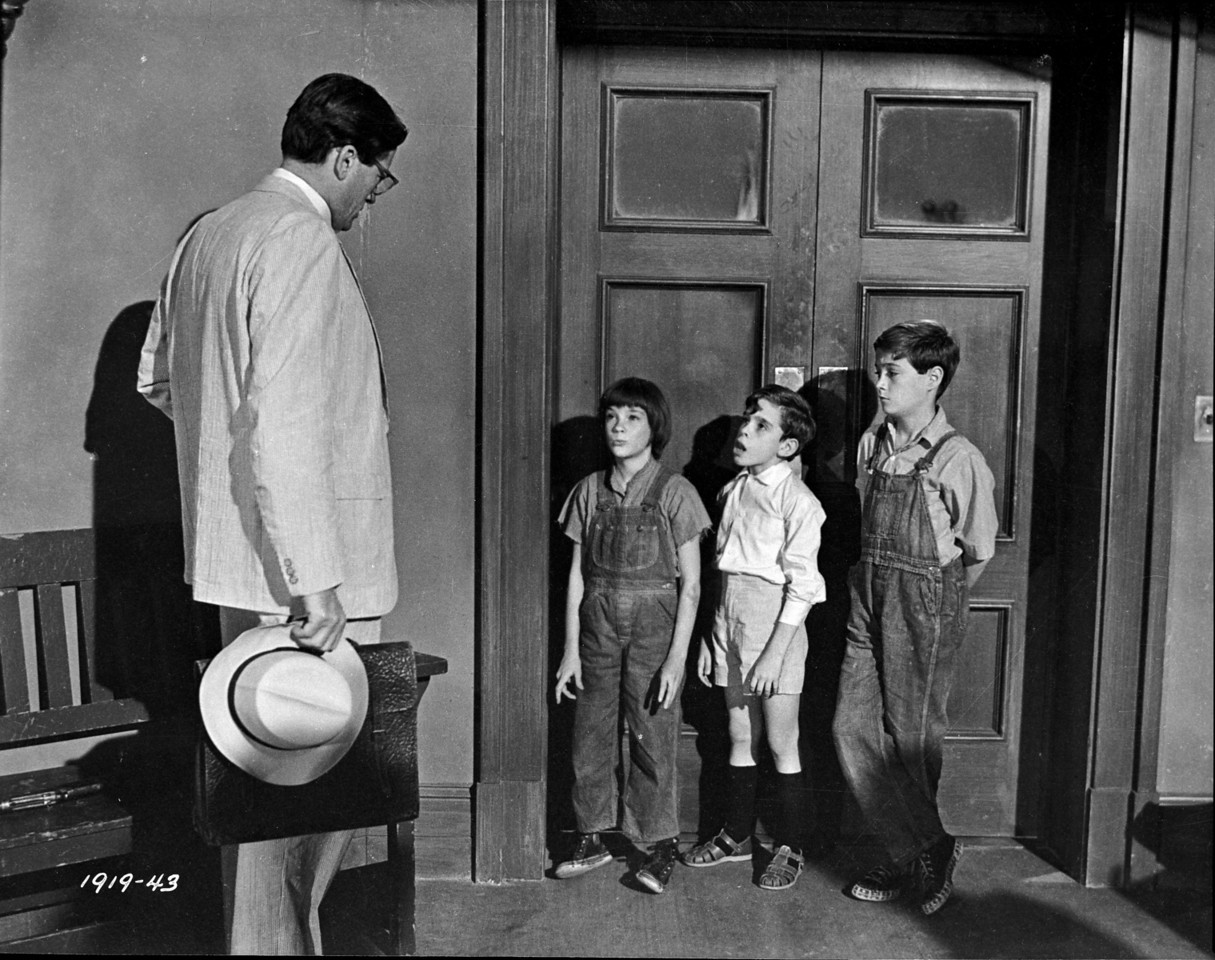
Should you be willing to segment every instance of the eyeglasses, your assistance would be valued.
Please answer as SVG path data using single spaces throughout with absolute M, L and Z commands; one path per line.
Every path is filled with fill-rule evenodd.
M 383 195 L 399 183 L 399 179 L 380 163 L 377 158 L 372 160 L 379 173 L 379 179 L 371 194 L 372 197 L 379 197 Z

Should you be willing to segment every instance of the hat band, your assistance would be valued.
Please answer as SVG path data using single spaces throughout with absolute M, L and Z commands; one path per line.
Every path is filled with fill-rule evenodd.
M 229 682 L 228 693 L 228 709 L 234 723 L 243 734 L 251 740 L 264 747 L 286 753 L 294 752 L 295 748 L 285 747 L 267 741 L 259 736 L 245 724 L 237 707 L 235 698 L 238 680 L 243 671 L 255 661 L 263 657 L 278 653 L 305 653 L 320 657 L 318 653 L 298 647 L 284 647 L 275 648 L 258 653 L 244 661 L 233 674 Z

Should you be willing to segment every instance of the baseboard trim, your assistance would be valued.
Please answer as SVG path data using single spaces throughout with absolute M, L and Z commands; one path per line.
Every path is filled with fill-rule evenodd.
M 421 784 L 419 789 L 420 811 L 415 824 L 416 850 L 416 875 L 418 879 L 470 879 L 472 855 L 472 819 L 471 784 Z M 385 827 L 357 831 L 342 865 L 343 870 L 385 861 L 387 855 Z
M 1189 889 L 1210 891 L 1212 884 L 1212 838 L 1215 808 L 1210 797 L 1186 796 L 1168 796 L 1146 803 L 1138 813 L 1133 824 L 1133 838 L 1137 854 L 1132 865 L 1131 884 L 1162 888 Z

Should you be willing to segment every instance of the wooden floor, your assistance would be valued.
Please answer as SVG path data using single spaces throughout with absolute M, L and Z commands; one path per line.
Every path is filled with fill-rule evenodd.
M 753 884 L 759 864 L 733 863 L 700 870 L 678 865 L 668 891 L 656 897 L 633 883 L 624 858 L 571 882 L 550 880 L 493 885 L 423 879 L 418 885 L 418 948 L 422 956 L 1000 958 L 1183 958 L 1212 956 L 1210 872 L 1186 885 L 1130 891 L 1086 890 L 1018 844 L 970 845 L 957 871 L 957 894 L 939 915 L 926 919 L 905 904 L 864 904 L 843 894 L 848 879 L 869 865 L 869 851 L 844 847 L 812 864 L 792 890 L 764 892 Z M 85 939 L 64 935 L 27 946 L 0 945 L 0 952 L 142 955 L 214 955 L 222 952 L 217 884 L 218 868 L 208 853 L 186 858 L 184 848 L 174 867 L 182 873 L 180 887 L 169 895 L 141 890 L 104 897 L 117 922 Z M 382 864 L 341 873 L 322 909 L 326 953 L 337 955 L 376 955 L 385 947 L 386 886 Z
M 1084 889 L 1027 850 L 1013 843 L 970 847 L 958 870 L 958 894 L 939 915 L 927 919 L 903 904 L 863 904 L 842 895 L 847 879 L 869 863 L 864 850 L 841 850 L 811 866 L 794 888 L 783 892 L 763 892 L 754 885 L 757 866 L 738 863 L 704 869 L 678 868 L 666 893 L 655 897 L 631 881 L 621 861 L 574 880 L 488 885 L 432 880 L 419 884 L 418 945 L 421 956 L 786 957 L 931 958 L 939 957 L 1172 958 L 1212 956 L 1210 887 L 1131 892 Z M 375 901 L 375 867 L 347 873 L 326 904 L 327 950 L 358 955 L 375 951 L 366 935 L 375 923 L 359 916 Z

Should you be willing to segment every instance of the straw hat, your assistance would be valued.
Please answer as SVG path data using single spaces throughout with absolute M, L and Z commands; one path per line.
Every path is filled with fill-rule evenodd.
M 291 786 L 309 783 L 335 766 L 347 752 L 364 724 L 368 704 L 368 683 L 364 665 L 350 642 L 344 638 L 334 650 L 322 656 L 300 649 L 290 637 L 290 626 L 275 624 L 246 630 L 209 662 L 200 683 L 199 698 L 203 724 L 217 751 L 246 773 L 271 784 Z

